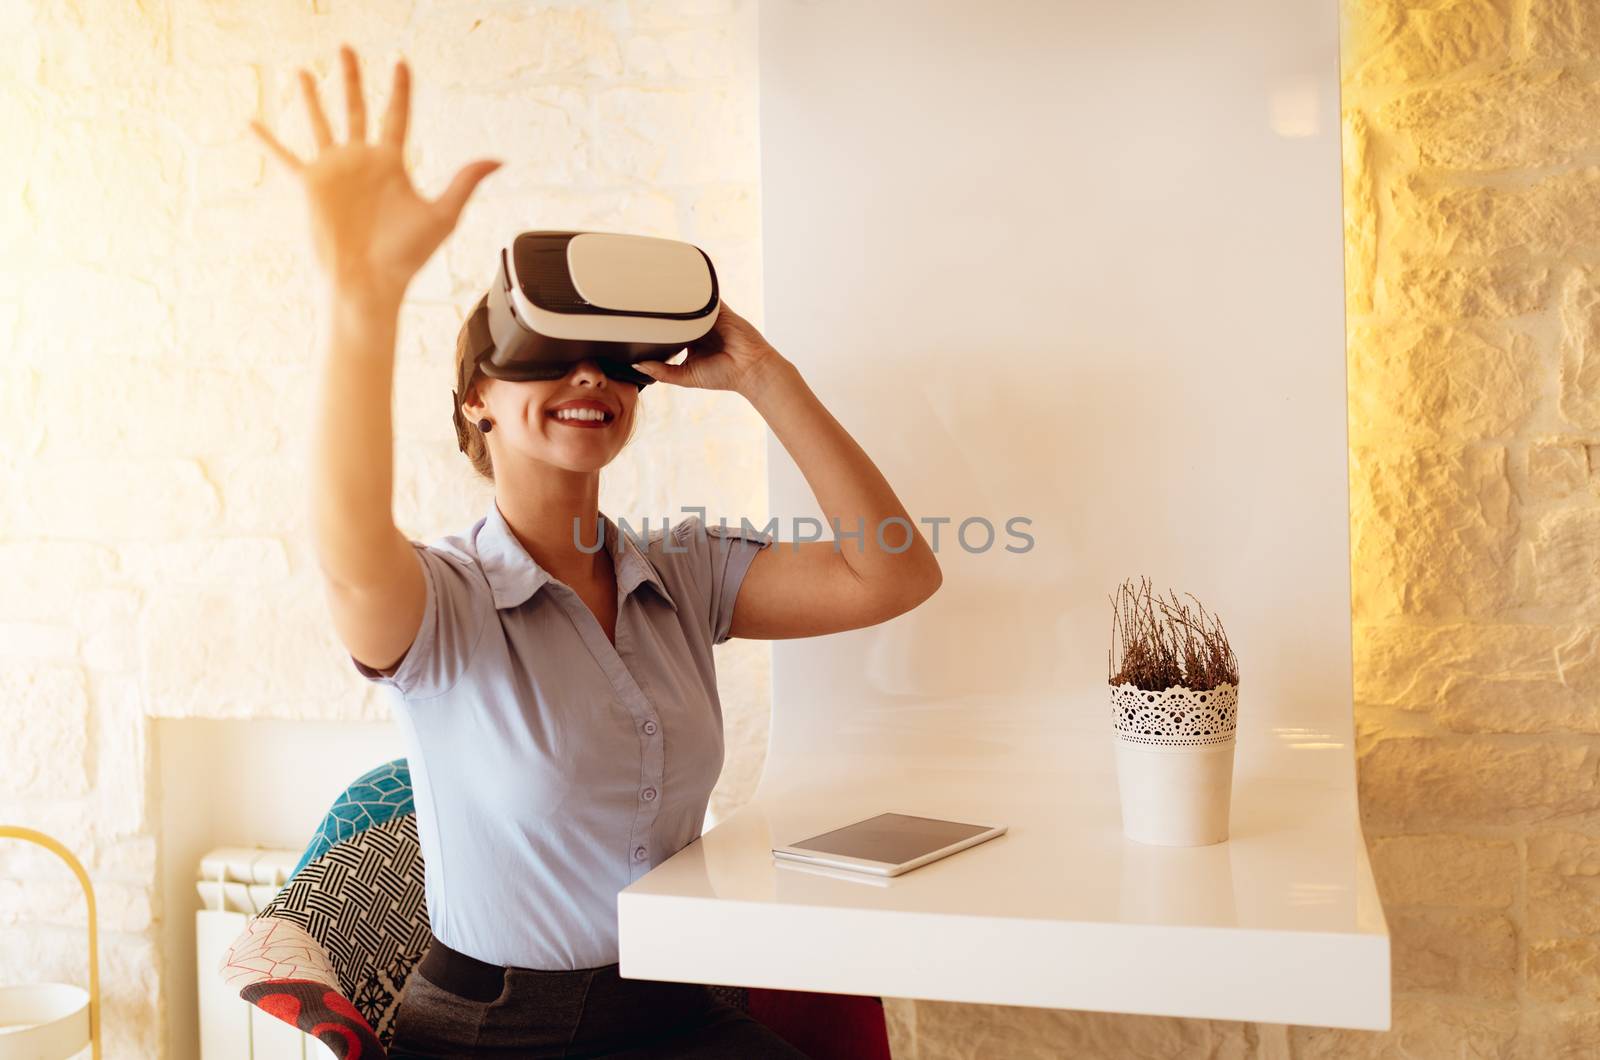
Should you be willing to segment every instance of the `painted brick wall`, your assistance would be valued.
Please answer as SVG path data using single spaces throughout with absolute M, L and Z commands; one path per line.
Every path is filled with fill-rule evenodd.
M 457 451 L 449 413 L 454 339 L 463 310 L 488 282 L 497 242 L 522 227 L 593 227 L 690 240 L 716 260 L 727 302 L 760 326 L 754 6 L 738 0 L 561 5 L 265 0 L 232 3 L 36 1 L 0 4 L 0 348 L 0 616 L 0 819 L 56 834 L 88 864 L 99 895 L 107 1057 L 161 1056 L 163 962 L 192 957 L 158 952 L 160 821 L 151 719 L 177 717 L 385 720 L 387 701 L 350 667 L 327 613 L 308 535 L 306 470 L 322 331 L 302 190 L 246 129 L 257 115 L 302 153 L 312 144 L 294 68 L 311 66 L 339 136 L 344 108 L 335 49 L 349 40 L 362 57 L 370 114 L 381 114 L 395 58 L 408 57 L 414 82 L 408 157 L 419 189 L 437 195 L 463 162 L 490 155 L 508 163 L 480 188 L 459 229 L 412 286 L 403 318 L 395 384 L 395 516 L 408 535 L 423 541 L 471 526 L 492 496 Z M 635 440 L 603 476 L 602 506 L 631 518 L 677 516 L 684 504 L 765 523 L 765 432 L 759 416 L 735 395 L 649 388 Z M 83 914 L 69 873 L 42 850 L 0 846 L 0 980 L 83 980 Z M 767 645 L 735 641 L 719 649 L 729 764 L 712 801 L 724 816 L 752 791 L 766 747 Z

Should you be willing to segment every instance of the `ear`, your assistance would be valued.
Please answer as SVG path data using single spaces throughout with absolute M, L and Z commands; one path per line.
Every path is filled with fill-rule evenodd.
M 475 422 L 486 412 L 487 408 L 480 390 L 482 380 L 481 378 L 472 382 L 468 386 L 465 394 L 458 399 L 464 415 Z

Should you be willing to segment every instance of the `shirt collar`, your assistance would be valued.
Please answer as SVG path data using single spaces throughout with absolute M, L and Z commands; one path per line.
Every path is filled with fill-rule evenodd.
M 490 584 L 497 609 L 517 607 L 531 597 L 553 577 L 533 559 L 511 531 L 495 500 L 491 498 L 487 515 L 476 537 L 477 555 Z M 603 529 L 606 551 L 612 556 L 619 590 L 624 598 L 647 581 L 676 612 L 676 605 L 659 574 L 631 535 L 621 533 L 615 523 L 601 510 L 598 514 Z

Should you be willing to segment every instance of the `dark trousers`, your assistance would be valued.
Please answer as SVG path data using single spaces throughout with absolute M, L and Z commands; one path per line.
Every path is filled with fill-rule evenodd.
M 630 1060 L 677 1057 L 752 1060 L 808 1060 L 806 1055 L 745 1012 L 717 1000 L 704 985 L 620 978 L 618 963 L 566 972 L 492 966 L 450 949 L 435 939 L 400 994 L 388 1055 L 395 1060 L 471 1057 L 528 1058 L 563 1057 L 606 1057 Z

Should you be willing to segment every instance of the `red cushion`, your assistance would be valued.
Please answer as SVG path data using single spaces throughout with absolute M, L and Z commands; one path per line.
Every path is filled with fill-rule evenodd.
M 892 1060 L 881 997 L 765 989 L 748 988 L 748 1013 L 810 1056 L 832 1060 Z

